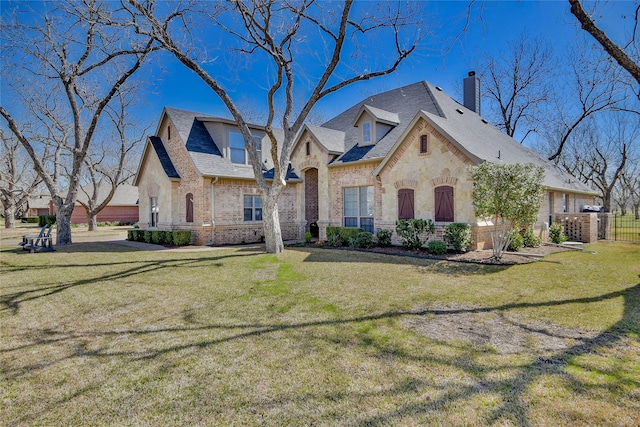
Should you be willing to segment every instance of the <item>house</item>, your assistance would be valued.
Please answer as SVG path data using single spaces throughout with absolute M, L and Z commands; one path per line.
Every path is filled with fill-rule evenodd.
M 462 106 L 436 86 L 423 81 L 368 97 L 320 126 L 305 125 L 297 137 L 291 157 L 291 174 L 279 204 L 284 239 L 301 238 L 305 231 L 318 231 L 319 238 L 326 239 L 326 226 L 358 227 L 371 232 L 380 229 L 394 230 L 396 220 L 407 218 L 432 219 L 440 229 L 452 222 L 472 223 L 476 249 L 490 246 L 489 226 L 475 217 L 472 202 L 473 183 L 468 168 L 486 161 L 501 163 L 534 163 L 544 167 L 547 198 L 540 211 L 539 223 L 551 221 L 554 214 L 561 212 L 580 212 L 583 206 L 593 204 L 596 192 L 563 171 L 537 153 L 523 146 L 490 124 L 479 115 L 479 81 L 472 72 L 465 80 L 465 99 Z M 220 244 L 255 241 L 262 234 L 258 211 L 261 203 L 244 148 L 232 121 L 165 107 L 156 132 L 147 142 L 135 182 L 140 188 L 140 224 L 145 227 L 169 227 L 175 229 L 192 229 L 196 235 L 194 242 Z M 253 125 L 252 131 L 265 154 L 269 152 L 263 129 Z M 266 170 L 271 167 L 269 157 L 262 155 Z
M 49 215 L 54 213 L 53 203 L 49 194 L 40 194 L 38 195 L 30 196 L 27 200 L 27 206 L 26 217 L 36 217 L 44 215 Z
M 197 244 L 232 244 L 258 242 L 263 240 L 262 217 L 262 203 L 241 134 L 232 120 L 166 107 L 163 111 L 154 136 L 149 137 L 145 145 L 134 183 L 139 189 L 139 227 L 192 231 L 192 243 Z M 299 186 L 301 179 L 290 171 L 287 177 L 288 185 L 281 195 L 279 210 L 283 239 L 298 239 L 304 232 L 305 223 L 299 215 Z M 250 125 L 250 129 L 258 146 L 266 179 L 273 168 L 269 150 L 270 145 L 263 126 Z
M 132 224 L 137 223 L 139 219 L 138 194 L 138 188 L 129 184 L 122 184 L 116 188 L 112 198 L 104 209 L 99 212 L 96 218 L 97 222 L 119 222 L 125 224 Z M 71 220 L 71 224 L 88 224 L 88 217 L 85 209 L 82 204 L 87 202 L 89 197 L 93 195 L 93 185 L 89 184 L 79 188 L 76 198 L 77 199 L 72 213 Z M 110 190 L 110 185 L 103 185 L 98 187 L 98 203 L 106 199 Z

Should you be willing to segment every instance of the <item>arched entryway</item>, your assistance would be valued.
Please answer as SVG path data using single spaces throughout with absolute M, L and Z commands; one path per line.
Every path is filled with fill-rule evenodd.
M 305 194 L 305 218 L 307 225 L 305 229 L 311 233 L 313 237 L 319 237 L 319 230 L 317 224 L 319 217 L 318 194 L 318 169 L 314 168 L 310 168 L 304 172 Z

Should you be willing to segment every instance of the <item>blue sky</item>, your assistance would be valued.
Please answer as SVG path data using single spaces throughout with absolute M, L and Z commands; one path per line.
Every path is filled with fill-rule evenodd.
M 327 119 L 351 106 L 365 96 L 425 79 L 441 87 L 452 97 L 459 99 L 461 82 L 481 52 L 486 52 L 496 55 L 506 47 L 506 43 L 515 39 L 523 33 L 549 41 L 558 53 L 568 50 L 576 40 L 586 36 L 569 10 L 569 3 L 565 0 L 537 1 L 485 1 L 480 14 L 480 3 L 473 5 L 472 21 L 467 32 L 463 34 L 445 55 L 440 50 L 461 28 L 460 18 L 470 2 L 465 1 L 438 1 L 424 2 L 424 10 L 430 14 L 429 21 L 439 23 L 435 35 L 425 40 L 416 52 L 392 75 L 356 84 L 326 98 L 318 104 L 317 109 Z M 148 114 L 157 118 L 164 105 L 215 115 L 230 116 L 225 107 L 210 89 L 196 76 L 168 55 L 162 57 L 163 73 L 154 73 L 155 86 L 148 94 Z M 616 38 L 622 36 L 625 21 L 621 18 L 623 11 L 630 9 L 631 2 L 610 2 L 597 22 Z M 226 85 L 234 94 L 234 99 L 250 100 L 255 95 L 255 83 L 249 79 Z

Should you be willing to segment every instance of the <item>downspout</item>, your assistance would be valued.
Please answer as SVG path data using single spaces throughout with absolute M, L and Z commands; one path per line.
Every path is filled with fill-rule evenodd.
M 214 222 L 215 195 L 215 189 L 214 185 L 218 182 L 219 177 L 211 178 L 211 217 L 210 222 L 211 240 L 205 245 L 211 246 L 215 245 L 214 230 L 215 225 Z

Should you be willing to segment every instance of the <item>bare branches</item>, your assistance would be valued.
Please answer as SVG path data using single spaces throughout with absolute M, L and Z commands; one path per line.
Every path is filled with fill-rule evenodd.
M 596 40 L 612 58 L 634 78 L 639 85 L 640 83 L 640 65 L 635 62 L 627 53 L 616 44 L 598 27 L 584 10 L 579 0 L 569 0 L 571 7 L 571 12 L 578 20 L 581 24 L 583 29 L 593 36 Z M 637 5 L 635 15 L 636 28 L 637 27 L 639 12 L 640 14 L 640 6 Z M 637 95 L 640 97 L 640 93 Z

